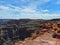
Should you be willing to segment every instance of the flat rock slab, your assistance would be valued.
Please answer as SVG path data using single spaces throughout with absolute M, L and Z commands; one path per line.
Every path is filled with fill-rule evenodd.
M 60 45 L 60 39 L 52 38 L 52 35 L 48 33 L 44 33 L 46 34 L 40 36 L 33 40 L 26 40 L 21 43 L 19 42 L 14 44 L 17 45 Z

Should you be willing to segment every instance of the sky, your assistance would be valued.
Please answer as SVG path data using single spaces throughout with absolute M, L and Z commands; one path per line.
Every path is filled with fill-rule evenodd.
M 60 18 L 60 0 L 0 0 L 0 19 L 53 19 Z

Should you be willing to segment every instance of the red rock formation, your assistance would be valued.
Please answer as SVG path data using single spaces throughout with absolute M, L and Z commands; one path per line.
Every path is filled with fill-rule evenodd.
M 33 40 L 26 40 L 22 42 L 15 43 L 15 45 L 60 45 L 59 41 L 60 43 L 60 39 L 58 39 L 52 38 L 51 34 L 47 33 L 45 33 L 45 34 L 40 36 Z
M 24 41 L 20 42 L 20 40 L 17 44 L 16 42 L 15 45 L 60 45 L 60 38 L 59 40 L 60 36 L 60 21 L 53 21 L 46 23 L 42 23 L 36 33 L 33 33 L 31 38 L 26 38 Z M 55 39 L 54 37 L 55 35 Z M 33 39 L 33 40 L 32 41 L 32 39 Z

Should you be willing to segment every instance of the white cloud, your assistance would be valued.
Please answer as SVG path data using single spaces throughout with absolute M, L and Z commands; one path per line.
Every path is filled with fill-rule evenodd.
M 16 6 L 10 5 L 8 5 L 14 9 L 12 10 L 22 13 L 34 13 L 39 12 L 34 9 L 29 7 L 29 6 L 22 8 Z
M 14 11 L 15 12 L 16 11 L 22 13 L 34 13 L 39 12 L 35 10 L 37 10 L 37 6 L 40 5 L 41 5 L 45 3 L 50 1 L 51 0 L 20 0 L 22 1 L 26 1 L 27 2 L 28 1 L 30 4 L 29 5 L 22 8 L 15 6 L 7 4 L 9 5 L 7 6 L 2 6 L 1 9 L 2 7 L 5 11 L 5 9 L 10 11 Z M 40 12 L 48 12 L 48 10 L 43 10 Z M 15 0 L 15 1 L 16 1 L 17 0 Z M 11 9 L 11 7 L 12 7 L 12 8 Z
M 0 10 L 0 18 L 5 18 L 6 19 L 7 18 L 7 19 L 10 18 L 10 19 L 13 18 L 13 19 L 21 19 L 21 18 L 31 18 L 31 19 L 52 19 L 52 18 L 59 18 L 60 16 L 59 14 L 48 14 L 48 13 L 43 14 L 42 12 L 49 12 L 49 10 L 41 10 L 39 14 L 37 12 L 39 12 L 39 11 L 33 9 L 29 7 L 24 7 L 24 8 L 16 7 L 16 6 L 10 5 L 10 6 L 4 6 L 4 5 L 0 6 L 0 9 L 2 9 L 2 10 Z M 18 12 L 18 13 L 17 12 Z M 17 14 L 16 13 L 17 13 Z
M 48 10 L 41 10 L 42 12 L 46 12 L 46 13 L 50 11 Z
M 11 9 L 10 8 L 6 6 L 0 5 L 0 9 L 7 10 Z
M 25 8 L 20 11 L 22 12 L 31 13 L 35 13 L 37 11 L 30 8 Z
M 21 16 L 22 20 L 24 18 L 35 19 L 49 19 L 60 18 L 60 14 L 28 14 L 26 15 L 25 14 L 21 15 L 22 17 Z
M 16 18 L 17 16 L 17 19 L 20 14 L 19 11 L 20 7 L 19 9 L 18 7 L 12 8 L 8 6 L 0 5 L 0 18 L 5 18 L 3 19 L 10 18 Z M 18 16 L 18 14 L 19 14 L 19 15 Z
M 2 6 L 8 9 L 6 9 L 6 10 L 10 9 L 9 10 L 20 12 L 23 13 L 27 12 L 25 13 L 33 13 L 37 11 L 29 7 L 27 7 L 21 8 L 16 6 L 10 5 L 9 4 L 8 8 L 6 6 Z

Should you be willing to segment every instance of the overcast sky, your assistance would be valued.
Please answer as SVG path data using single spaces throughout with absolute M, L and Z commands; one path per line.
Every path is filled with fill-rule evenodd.
M 20 19 L 24 18 L 27 19 L 25 18 L 32 19 L 49 19 L 56 18 L 60 18 L 60 0 L 0 0 L 0 19 Z

